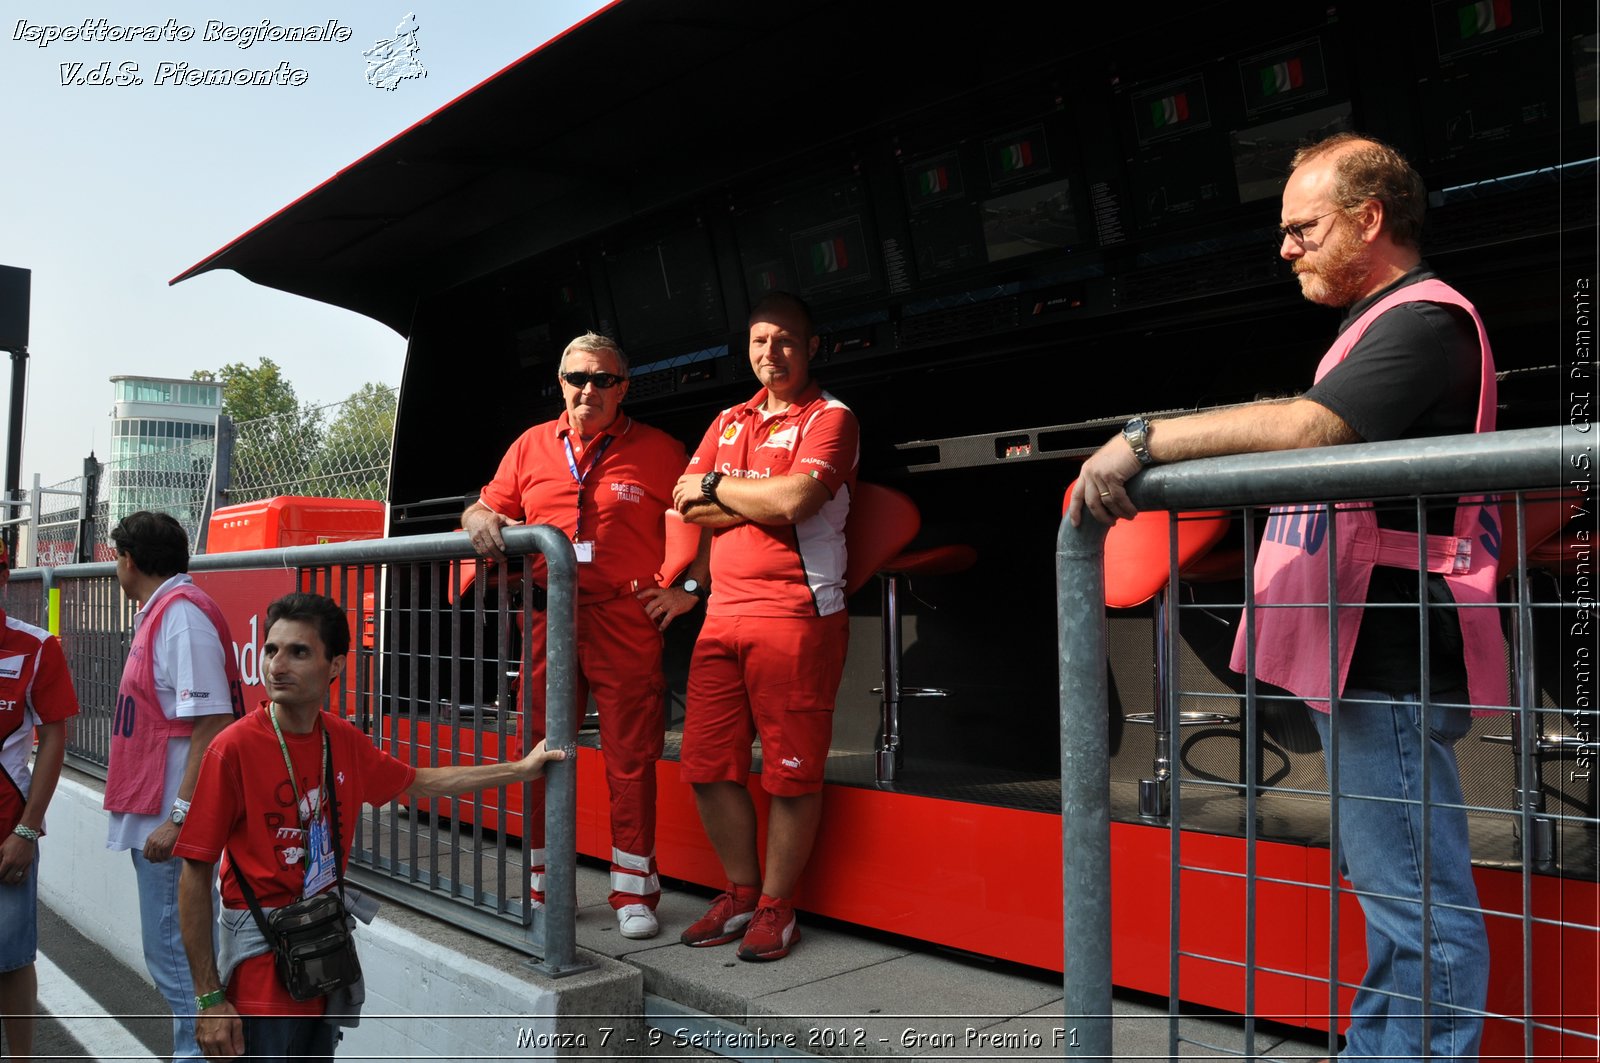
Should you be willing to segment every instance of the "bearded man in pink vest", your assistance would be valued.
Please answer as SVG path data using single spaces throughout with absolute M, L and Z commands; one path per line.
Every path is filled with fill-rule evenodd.
M 144 957 L 151 977 L 174 1010 L 174 1059 L 204 1059 L 195 1037 L 193 986 L 181 936 L 177 904 L 180 861 L 171 856 L 189 808 L 203 756 L 212 739 L 242 713 L 242 689 L 228 626 L 218 606 L 188 577 L 189 545 L 185 529 L 168 514 L 140 511 L 126 517 L 112 529 L 119 583 L 126 595 L 140 606 L 134 618 L 134 635 L 117 694 L 104 805 L 109 814 L 108 849 L 131 851 L 138 889 Z
M 1477 1056 L 1490 957 L 1473 879 L 1454 743 L 1467 731 L 1473 706 L 1504 706 L 1508 695 L 1500 630 L 1494 609 L 1429 609 L 1428 716 L 1423 720 L 1418 621 L 1418 531 L 1414 506 L 1393 511 L 1341 506 L 1330 529 L 1318 507 L 1274 511 L 1267 523 L 1255 571 L 1257 604 L 1324 603 L 1310 608 L 1257 610 L 1257 675 L 1308 701 L 1326 751 L 1331 750 L 1329 697 L 1339 691 L 1339 857 L 1360 898 L 1367 927 L 1368 969 L 1352 1005 L 1345 1055 L 1390 1060 L 1419 1058 L 1426 1043 L 1434 1059 Z M 1300 397 L 1154 422 L 1137 418 L 1084 464 L 1068 513 L 1075 525 L 1086 510 L 1104 523 L 1135 515 L 1124 485 L 1149 464 L 1229 454 L 1485 431 L 1494 429 L 1495 381 L 1491 350 L 1481 320 L 1467 299 L 1438 279 L 1419 255 L 1426 188 L 1406 160 L 1385 144 L 1346 132 L 1299 151 L 1282 196 L 1280 255 L 1291 263 L 1307 300 L 1348 311 L 1310 389 Z M 1430 506 L 1426 519 L 1430 602 L 1492 605 L 1500 533 L 1492 509 L 1482 498 Z M 1359 606 L 1339 610 L 1339 676 L 1329 675 L 1327 590 L 1329 541 L 1336 547 L 1339 600 Z M 1428 763 L 1430 866 L 1428 926 L 1422 924 L 1422 761 Z M 1426 1009 L 1421 1000 L 1425 969 L 1430 986 Z M 1412 608 L 1364 609 L 1379 602 Z M 1245 669 L 1241 644 L 1232 666 Z

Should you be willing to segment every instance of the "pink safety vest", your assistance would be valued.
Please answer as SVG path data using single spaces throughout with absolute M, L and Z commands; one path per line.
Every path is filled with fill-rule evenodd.
M 189 736 L 193 730 L 193 719 L 168 719 L 160 706 L 154 677 L 153 644 L 168 606 L 182 598 L 199 607 L 215 627 L 223 647 L 230 696 L 235 720 L 243 715 L 242 685 L 236 661 L 229 650 L 232 635 L 218 606 L 194 585 L 181 582 L 163 595 L 148 612 L 135 635 L 119 686 L 113 723 L 104 807 L 107 811 L 151 816 L 163 811 L 168 739 Z
M 1256 610 L 1256 676 L 1304 699 L 1315 709 L 1328 712 L 1329 683 L 1326 535 L 1327 514 L 1320 506 L 1273 508 L 1255 565 L 1255 599 L 1258 605 L 1301 605 L 1305 607 Z M 1496 499 L 1489 495 L 1458 499 L 1452 536 L 1427 535 L 1428 571 L 1442 574 L 1459 609 L 1470 702 L 1475 706 L 1505 706 L 1509 691 L 1498 610 L 1476 606 L 1494 604 L 1501 537 Z M 1415 570 L 1418 566 L 1417 534 L 1379 527 L 1369 503 L 1342 503 L 1336 508 L 1338 601 L 1364 604 L 1373 567 L 1379 565 Z M 1491 349 L 1481 318 L 1465 297 L 1441 281 L 1430 279 L 1403 287 L 1375 303 L 1338 338 L 1318 365 L 1316 381 L 1340 363 L 1380 314 L 1404 303 L 1428 302 L 1461 307 L 1472 315 L 1481 350 L 1479 401 L 1474 431 L 1494 431 L 1496 410 L 1496 383 Z M 1339 692 L 1343 692 L 1364 609 L 1358 605 L 1339 608 Z M 1246 631 L 1241 623 L 1231 662 L 1233 671 L 1246 672 Z

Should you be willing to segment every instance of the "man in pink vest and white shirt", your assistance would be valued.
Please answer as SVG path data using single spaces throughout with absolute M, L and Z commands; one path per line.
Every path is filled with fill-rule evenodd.
M 1414 506 L 1387 511 L 1341 506 L 1331 529 L 1318 506 L 1276 510 L 1268 519 L 1256 566 L 1256 604 L 1325 603 L 1308 609 L 1257 609 L 1256 675 L 1308 701 L 1326 751 L 1331 750 L 1329 694 L 1339 691 L 1339 858 L 1361 901 L 1367 927 L 1368 969 L 1352 1005 L 1344 1055 L 1383 1060 L 1419 1058 L 1426 1047 L 1435 1059 L 1477 1056 L 1487 986 L 1488 946 L 1473 879 L 1454 743 L 1467 731 L 1473 706 L 1503 706 L 1509 700 L 1498 617 L 1494 609 L 1430 608 L 1427 677 L 1419 674 L 1418 531 Z M 1153 422 L 1137 418 L 1084 464 L 1068 512 L 1075 525 L 1086 511 L 1106 524 L 1136 514 L 1124 485 L 1146 465 L 1219 455 L 1485 431 L 1494 429 L 1495 377 L 1489 342 L 1474 307 L 1431 272 L 1418 250 L 1427 193 L 1418 174 L 1392 147 L 1346 132 L 1297 152 L 1282 198 L 1280 255 L 1290 261 L 1307 300 L 1348 310 L 1310 390 L 1296 398 Z M 1493 506 L 1476 497 L 1430 506 L 1426 519 L 1429 601 L 1492 604 L 1500 538 Z M 1391 609 L 1342 608 L 1339 613 L 1339 676 L 1328 674 L 1328 541 L 1334 543 L 1340 602 L 1409 605 Z M 1429 925 L 1422 927 L 1422 761 L 1428 762 L 1431 863 Z M 1421 700 L 1425 681 L 1429 700 L 1424 740 Z M 1242 633 L 1232 666 L 1244 671 Z M 1430 986 L 1426 1008 L 1421 1000 L 1425 969 Z
M 149 974 L 174 1010 L 174 1060 L 205 1058 L 195 1039 L 193 986 L 181 937 L 177 905 L 180 861 L 171 856 L 188 809 L 202 758 L 212 739 L 242 712 L 242 688 L 227 624 L 216 604 L 188 577 L 189 545 L 185 529 L 168 514 L 142 511 L 128 515 L 112 529 L 119 583 L 127 596 L 141 606 L 134 618 L 134 635 L 117 694 L 104 805 L 109 814 L 108 849 L 131 851 L 140 905 L 143 950 Z

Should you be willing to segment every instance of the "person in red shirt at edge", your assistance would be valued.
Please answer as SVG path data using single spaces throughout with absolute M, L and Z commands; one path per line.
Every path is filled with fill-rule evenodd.
M 693 785 L 700 816 L 729 882 L 705 916 L 683 932 L 681 941 L 700 948 L 743 938 L 737 955 L 745 961 L 783 958 L 800 938 L 791 901 L 816 837 L 833 711 L 849 638 L 844 588 L 844 525 L 854 490 L 859 456 L 857 421 L 851 411 L 812 381 L 808 366 L 819 345 L 811 313 L 802 299 L 775 291 L 759 300 L 749 317 L 749 351 L 753 372 L 764 386 L 751 400 L 723 411 L 713 422 L 674 490 L 674 504 L 684 520 L 703 527 L 701 556 L 690 566 L 689 578 L 711 582 L 706 619 L 691 659 L 681 764 L 681 776 Z M 746 784 L 756 734 L 762 742 L 762 785 L 771 797 L 764 871 L 758 856 L 755 809 Z
M 547 751 L 542 740 L 518 763 L 416 769 L 382 752 L 354 724 L 323 710 L 332 683 L 343 671 L 351 637 L 347 616 L 336 602 L 321 595 L 294 593 L 274 601 L 267 610 L 267 632 L 262 651 L 263 678 L 271 700 L 219 734 L 206 749 L 189 812 L 173 852 L 184 859 L 179 885 L 180 926 L 197 996 L 196 1038 L 211 1060 L 332 1058 L 337 1025 L 359 1007 L 360 993 L 295 1001 L 278 979 L 273 955 L 260 935 L 237 880 L 244 874 L 265 911 L 338 887 L 332 857 L 321 841 L 332 828 L 324 771 L 325 748 L 329 751 L 339 812 L 337 849 L 343 866 L 362 804 L 384 805 L 405 790 L 418 799 L 452 795 L 538 779 L 548 761 L 563 759 L 562 751 Z M 221 857 L 220 953 L 214 949 L 212 889 Z M 376 905 L 344 886 L 354 913 L 369 921 Z
M 504 556 L 503 526 L 521 523 L 554 525 L 570 537 L 579 564 L 576 627 L 579 706 L 594 693 L 609 793 L 612 851 L 610 900 L 624 937 L 653 938 L 660 928 L 654 911 L 661 895 L 655 855 L 656 765 L 663 753 L 666 724 L 661 631 L 699 602 L 692 589 L 657 586 L 665 549 L 665 521 L 673 486 L 686 458 L 679 441 L 624 414 L 620 406 L 628 391 L 628 359 L 614 340 L 591 332 L 572 341 L 563 352 L 557 374 L 566 407 L 560 418 L 531 427 L 509 448 L 493 478 L 463 515 L 462 524 L 480 554 L 500 561 Z M 544 612 L 535 608 L 525 642 L 530 663 L 523 681 L 531 684 L 536 706 L 533 733 L 544 734 L 545 640 Z M 526 814 L 532 836 L 532 901 L 543 904 L 543 788 L 537 786 Z M 537 583 L 545 578 L 542 559 L 532 575 Z
M 67 662 L 58 639 L 49 632 L 0 612 L 0 1012 L 6 1056 L 17 1061 L 32 1058 L 36 995 L 37 895 L 40 839 L 45 833 L 44 817 L 63 767 L 68 720 L 80 712 Z M 0 540 L 0 591 L 10 582 L 9 559 L 5 543 Z M 31 772 L 28 763 L 37 735 L 37 750 Z

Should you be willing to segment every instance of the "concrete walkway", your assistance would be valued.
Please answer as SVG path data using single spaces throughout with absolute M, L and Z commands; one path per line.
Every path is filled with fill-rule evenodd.
M 577 942 L 579 947 L 626 963 L 642 971 L 648 1022 L 661 1047 L 697 1048 L 744 1060 L 816 1057 L 1033 1060 L 1089 1058 L 1074 1050 L 1071 1030 L 1061 1017 L 1062 981 L 1052 973 L 960 956 L 834 924 L 820 926 L 802 916 L 802 940 L 785 960 L 747 964 L 736 959 L 736 943 L 705 950 L 678 944 L 677 935 L 704 912 L 709 898 L 705 892 L 667 889 L 658 910 L 663 931 L 652 941 L 622 939 L 606 900 L 608 879 L 597 867 L 579 867 Z M 1130 996 L 1115 1000 L 1114 1048 L 1117 1059 L 1168 1059 L 1166 1002 Z M 1207 1016 L 1182 1019 L 1180 1057 L 1241 1058 L 1245 1042 L 1242 1020 Z M 1324 1035 L 1262 1023 L 1255 1036 L 1256 1059 L 1320 1059 L 1329 1054 Z

